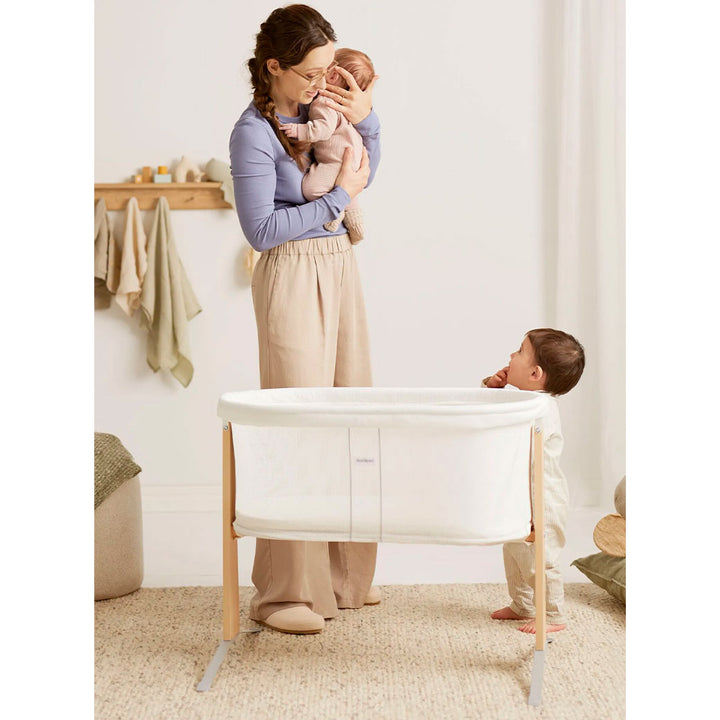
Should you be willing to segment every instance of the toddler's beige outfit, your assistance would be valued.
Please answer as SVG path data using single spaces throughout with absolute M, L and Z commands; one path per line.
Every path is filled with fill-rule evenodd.
M 306 173 L 302 181 L 302 191 L 305 198 L 309 201 L 315 200 L 329 192 L 334 186 L 343 160 L 345 149 L 349 146 L 353 152 L 353 168 L 356 172 L 361 164 L 363 146 L 362 137 L 344 115 L 329 106 L 325 98 L 317 97 L 309 106 L 307 123 L 293 125 L 299 140 L 313 143 L 315 160 Z M 364 233 L 361 210 L 355 197 L 339 217 L 323 226 L 332 233 L 338 229 L 340 222 L 345 224 L 351 243 L 355 244 L 364 238 Z
M 556 624 L 565 624 L 563 581 L 558 561 L 560 553 L 565 544 L 569 497 L 567 482 L 558 462 L 564 446 L 558 404 L 554 397 L 549 396 L 548 409 L 542 419 L 543 431 L 544 495 L 546 591 L 546 616 L 549 623 Z M 511 600 L 509 607 L 520 617 L 534 617 L 535 549 L 534 543 L 521 540 L 503 544 L 503 555 L 508 589 Z
M 368 386 L 372 384 L 367 323 L 359 275 L 352 246 L 347 234 L 285 242 L 262 253 L 255 268 L 252 281 L 252 292 L 258 332 L 261 388 L 355 386 Z M 257 591 L 251 602 L 250 617 L 261 622 L 279 610 L 304 604 L 323 618 L 336 617 L 339 608 L 359 608 L 366 603 L 374 574 L 377 548 L 375 543 L 285 541 L 257 539 L 252 579 Z

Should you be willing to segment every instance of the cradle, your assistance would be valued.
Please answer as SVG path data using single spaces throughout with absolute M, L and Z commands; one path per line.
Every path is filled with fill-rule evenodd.
M 197 689 L 207 691 L 230 643 L 239 631 L 237 538 L 246 535 L 273 539 L 464 544 L 492 544 L 526 538 L 531 531 L 531 513 L 536 531 L 536 567 L 544 567 L 542 487 L 542 418 L 547 400 L 543 395 L 526 391 L 452 388 L 285 388 L 222 394 L 217 409 L 223 424 L 223 641 Z M 535 652 L 529 702 L 539 705 L 545 642 L 545 602 L 544 573 L 536 573 L 536 621 Z

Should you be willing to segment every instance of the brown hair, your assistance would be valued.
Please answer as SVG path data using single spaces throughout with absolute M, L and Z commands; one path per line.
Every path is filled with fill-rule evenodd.
M 341 48 L 336 51 L 334 58 L 338 65 L 352 74 L 361 90 L 365 90 L 375 75 L 374 67 L 369 57 L 364 53 L 360 51 L 348 48 Z M 347 89 L 347 83 L 344 78 L 340 77 L 338 81 L 340 85 Z
M 571 335 L 562 331 L 548 328 L 540 328 L 529 331 L 526 335 L 533 349 L 536 364 L 540 366 L 546 375 L 544 390 L 553 395 L 562 395 L 574 388 L 582 375 L 585 365 L 585 355 L 583 346 Z
M 267 68 L 267 60 L 277 59 L 282 69 L 301 63 L 309 51 L 336 40 L 333 28 L 315 9 L 305 5 L 294 4 L 281 8 L 275 9 L 260 27 L 260 31 L 256 36 L 256 44 L 254 56 L 247 61 L 254 93 L 254 103 L 262 115 L 267 119 L 285 150 L 303 171 L 305 162 L 304 154 L 310 147 L 310 143 L 289 138 L 280 130 L 278 121 L 275 115 L 275 104 L 270 95 L 270 74 Z

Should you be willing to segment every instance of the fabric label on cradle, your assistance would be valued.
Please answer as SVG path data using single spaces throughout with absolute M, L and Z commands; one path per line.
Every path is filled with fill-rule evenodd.
M 379 428 L 365 427 L 348 428 L 351 497 L 350 508 L 350 539 L 358 541 L 376 541 L 382 539 L 382 501 L 380 435 Z

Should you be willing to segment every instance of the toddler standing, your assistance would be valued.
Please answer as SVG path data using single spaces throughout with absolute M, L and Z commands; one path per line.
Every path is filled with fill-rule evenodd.
M 279 128 L 290 137 L 313 144 L 315 161 L 308 169 L 302 181 L 303 196 L 309 201 L 315 200 L 330 191 L 334 187 L 347 147 L 353 152 L 353 169 L 358 170 L 362 159 L 363 142 L 360 134 L 342 113 L 332 108 L 325 97 L 318 95 L 311 103 L 308 112 L 309 121 L 305 123 L 281 123 Z M 352 75 L 363 92 L 375 77 L 374 67 L 368 55 L 356 50 L 343 48 L 336 51 L 334 65 L 329 68 L 326 78 L 328 84 L 348 89 L 349 85 L 337 68 L 342 68 Z M 362 214 L 355 197 L 336 219 L 323 225 L 327 231 L 335 232 L 343 221 L 351 243 L 355 244 L 363 239 L 363 229 Z
M 529 331 L 525 336 L 518 351 L 511 354 L 509 365 L 483 380 L 483 386 L 490 388 L 513 386 L 521 390 L 543 391 L 554 397 L 569 392 L 579 381 L 585 366 L 584 347 L 572 336 L 556 329 L 542 328 Z M 543 420 L 545 536 L 547 632 L 556 632 L 566 627 L 562 578 L 558 563 L 559 554 L 565 543 L 565 532 L 569 500 L 567 483 L 559 465 L 563 441 L 557 401 L 552 397 Z M 535 557 L 534 543 L 527 541 L 514 541 L 503 544 L 503 555 L 508 589 L 511 600 L 510 605 L 492 613 L 491 618 L 505 620 L 528 620 L 518 629 L 528 633 L 535 633 L 534 606 Z

